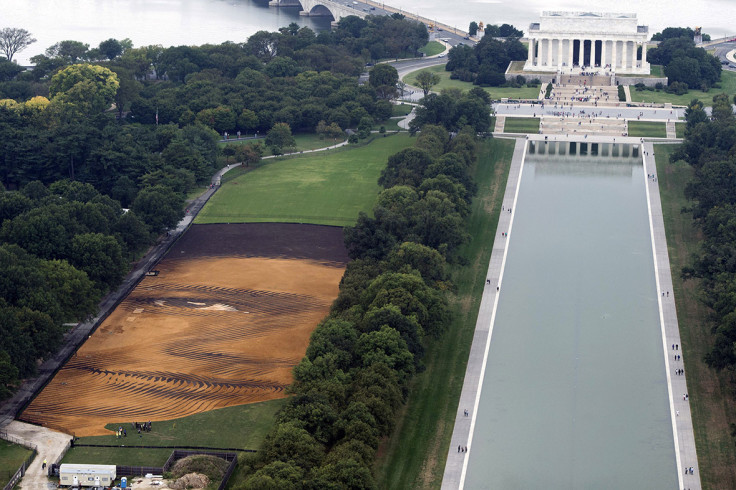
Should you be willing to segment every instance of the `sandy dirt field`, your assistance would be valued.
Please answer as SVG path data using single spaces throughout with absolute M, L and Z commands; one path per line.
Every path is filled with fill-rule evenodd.
M 82 436 L 106 434 L 105 423 L 165 420 L 223 407 L 283 397 L 291 378 L 291 369 L 304 355 L 311 332 L 328 311 L 348 259 L 342 243 L 342 229 L 310 225 L 270 224 L 240 224 L 236 225 L 194 225 L 157 267 L 159 276 L 145 278 L 115 310 L 25 410 L 20 419 Z

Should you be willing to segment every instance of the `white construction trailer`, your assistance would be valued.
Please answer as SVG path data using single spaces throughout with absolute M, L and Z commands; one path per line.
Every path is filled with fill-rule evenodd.
M 116 477 L 116 465 L 72 464 L 61 464 L 59 469 L 60 485 L 65 486 L 93 487 L 97 486 L 104 487 L 111 487 Z

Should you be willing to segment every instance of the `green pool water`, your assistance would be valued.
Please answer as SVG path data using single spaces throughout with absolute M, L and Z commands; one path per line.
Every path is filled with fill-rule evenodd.
M 528 151 L 524 164 L 503 279 L 470 453 L 464 489 L 676 489 L 678 484 L 663 353 L 645 188 L 647 184 L 638 149 L 617 147 L 612 157 L 612 146 L 586 147 L 582 156 L 578 144 L 572 156 L 568 144 L 563 155 Z

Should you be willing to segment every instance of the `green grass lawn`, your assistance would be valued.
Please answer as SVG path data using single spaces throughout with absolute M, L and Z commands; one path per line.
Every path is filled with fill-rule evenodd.
M 504 133 L 538 133 L 539 131 L 540 118 L 516 118 L 510 117 L 505 119 L 504 129 Z
M 205 206 L 196 219 L 196 223 L 284 222 L 323 224 L 341 226 L 354 224 L 360 211 L 370 212 L 380 190 L 377 180 L 389 156 L 413 144 L 414 140 L 404 133 L 385 136 L 376 135 L 372 142 L 360 147 L 351 147 L 323 153 L 308 154 L 283 158 L 264 165 L 225 183 Z
M 400 103 L 402 104 L 397 104 L 392 106 L 392 117 L 402 116 L 406 116 L 410 113 L 414 106 L 404 103 Z
M 425 56 L 432 56 L 443 52 L 446 50 L 445 46 L 441 43 L 437 41 L 430 41 L 423 47 L 418 50 L 420 52 L 425 54 Z
M 4 487 L 9 481 L 23 462 L 32 452 L 32 451 L 22 446 L 11 443 L 4 440 L 0 440 L 0 486 Z
M 458 88 L 464 91 L 470 90 L 476 86 L 471 83 L 450 79 L 450 72 L 445 71 L 445 65 L 438 65 L 410 73 L 402 80 L 411 85 L 417 86 L 416 80 L 416 76 L 423 71 L 429 71 L 440 75 L 440 83 L 433 88 L 433 91 L 440 91 L 445 88 Z M 497 100 L 502 98 L 523 99 L 537 99 L 539 94 L 539 87 L 529 87 L 525 86 L 520 88 L 502 87 L 483 87 L 485 91 L 489 93 L 492 99 Z
M 731 97 L 736 94 L 736 72 L 723 71 L 721 75 L 720 87 L 710 89 L 707 93 L 699 90 L 689 90 L 688 94 L 680 95 L 669 94 L 663 91 L 637 91 L 632 86 L 630 90 L 632 101 L 637 102 L 662 103 L 670 102 L 677 105 L 688 105 L 692 99 L 698 99 L 708 106 L 712 105 L 712 100 L 714 96 L 724 92 Z
M 686 123 L 677 123 L 675 124 L 676 132 L 676 137 L 679 138 L 684 138 L 685 131 L 686 127 Z
M 683 280 L 679 272 L 683 266 L 690 265 L 692 254 L 697 251 L 702 238 L 700 232 L 694 225 L 691 213 L 686 211 L 693 204 L 684 198 L 684 188 L 693 176 L 693 168 L 683 162 L 669 165 L 669 156 L 678 145 L 655 145 L 657 168 L 673 283 L 684 360 L 690 398 L 700 474 L 704 489 L 736 489 L 736 447 L 730 433 L 729 423 L 736 423 L 736 404 L 733 397 L 733 378 L 728 372 L 718 373 L 710 369 L 703 361 L 705 354 L 710 350 L 713 339 L 708 319 L 709 311 L 698 299 L 700 295 L 698 280 Z
M 457 287 L 457 294 L 452 298 L 453 320 L 442 338 L 428 346 L 425 357 L 426 370 L 413 379 L 408 400 L 393 435 L 379 450 L 376 472 L 378 487 L 387 489 L 440 488 L 476 321 L 491 251 L 490 245 L 494 239 L 515 141 L 492 139 L 482 143 L 478 161 L 473 170 L 479 191 L 472 204 L 472 212 L 468 219 L 471 241 L 460 250 L 467 263 L 464 267 L 456 266 L 452 272 L 452 280 Z
M 666 138 L 666 123 L 662 122 L 642 121 L 630 121 L 628 124 L 628 134 L 632 137 L 649 137 Z
M 402 119 L 390 119 L 374 125 L 373 130 L 379 130 L 382 125 L 386 130 L 388 132 L 403 131 L 407 131 L 398 126 L 398 122 Z
M 295 134 L 294 137 L 296 144 L 296 151 L 303 151 L 316 149 L 331 146 L 344 140 L 345 138 L 334 140 L 326 138 L 321 140 L 318 135 L 314 133 L 301 133 L 299 134 Z M 255 140 L 233 140 L 228 143 L 224 142 L 218 143 L 221 147 L 227 144 L 253 144 Z M 265 144 L 265 139 L 256 140 L 261 143 L 263 146 L 264 151 L 263 156 L 267 156 L 272 155 L 271 151 Z
M 83 444 L 118 445 L 126 448 L 75 447 L 68 452 L 63 461 L 67 463 L 85 462 L 94 464 L 157 465 L 164 463 L 172 449 L 130 449 L 131 447 L 148 445 L 159 446 L 197 446 L 242 449 L 258 449 L 263 439 L 273 423 L 275 413 L 282 407 L 286 399 L 270 401 L 224 408 L 166 421 L 154 422 L 152 431 L 143 433 L 139 436 L 129 421 L 107 424 L 106 428 L 113 430 L 120 426 L 124 427 L 128 432 L 127 436 L 119 439 L 114 435 L 95 436 L 79 438 L 78 443 Z

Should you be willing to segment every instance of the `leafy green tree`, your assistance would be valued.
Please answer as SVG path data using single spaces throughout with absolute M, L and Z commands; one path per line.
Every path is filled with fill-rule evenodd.
M 112 60 L 116 58 L 122 54 L 124 50 L 123 44 L 119 41 L 113 38 L 109 39 L 101 42 L 100 43 L 98 48 L 101 54 L 105 56 L 108 60 Z
M 287 488 L 298 490 L 302 488 L 305 476 L 305 469 L 292 462 L 275 461 L 259 469 L 248 478 L 242 487 L 237 487 L 246 490 L 280 490 Z
M 398 72 L 393 66 L 386 64 L 378 64 L 371 69 L 369 73 L 369 83 L 376 91 L 378 96 L 383 99 L 392 99 L 396 97 L 397 93 L 396 87 L 399 80 Z
M 128 265 L 124 259 L 120 244 L 114 237 L 97 233 L 84 233 L 73 236 L 70 251 L 70 262 L 79 269 L 84 271 L 98 286 L 101 291 L 106 291 L 118 284 L 127 271 Z
M 407 148 L 389 157 L 387 165 L 382 172 L 380 177 L 378 183 L 385 188 L 392 187 L 396 185 L 407 185 L 415 187 L 419 185 L 427 168 L 432 162 L 431 158 L 427 152 L 423 150 L 415 148 Z
M 0 82 L 7 82 L 15 78 L 16 76 L 24 71 L 23 67 L 5 59 L 0 59 Z
M 296 143 L 292 135 L 290 126 L 286 123 L 277 123 L 268 131 L 265 142 L 274 154 L 282 154 L 285 150 L 296 147 Z
M 337 418 L 337 412 L 324 394 L 312 392 L 308 394 L 300 394 L 292 396 L 276 417 L 276 423 L 289 423 L 304 429 L 318 441 L 324 444 L 332 443 L 334 436 L 334 424 Z
M 471 21 L 469 25 L 469 27 L 468 32 L 470 36 L 474 36 L 477 34 L 479 27 L 477 22 L 473 21 Z
M 431 285 L 437 282 L 446 280 L 447 275 L 445 258 L 436 250 L 421 244 L 413 242 L 403 242 L 386 257 L 390 269 L 399 272 L 408 272 L 405 267 L 418 271 L 426 282 Z
M 373 119 L 369 116 L 366 116 L 361 119 L 357 129 L 358 131 L 358 137 L 361 139 L 365 139 L 369 137 L 374 123 Z
M 89 45 L 78 41 L 70 40 L 65 40 L 54 44 L 45 51 L 45 55 L 50 58 L 60 58 L 69 63 L 74 64 L 81 60 L 85 60 L 89 49 Z
M 262 452 L 264 460 L 271 462 L 276 461 L 289 462 L 306 469 L 318 466 L 324 458 L 324 447 L 318 442 L 304 429 L 292 423 L 281 423 L 276 425 L 263 442 Z
M 314 479 L 312 483 L 322 488 L 348 488 L 356 490 L 372 490 L 377 488 L 369 467 L 360 463 L 352 458 L 347 459 L 343 459 L 322 466 L 315 471 Z
M 108 68 L 87 64 L 77 64 L 66 67 L 52 77 L 49 87 L 49 91 L 52 99 L 86 108 L 90 111 L 100 112 L 108 108 L 114 99 L 119 86 L 117 75 Z
M 144 188 L 138 194 L 131 207 L 131 208 L 154 233 L 160 233 L 166 229 L 173 228 L 184 215 L 183 210 L 184 200 L 182 196 L 176 193 L 169 188 L 158 185 L 157 186 Z
M 8 353 L 4 350 L 0 350 L 0 401 L 10 397 L 19 382 L 18 375 L 19 377 L 19 372 L 17 368 L 13 363 Z
M 417 85 L 421 88 L 426 97 L 434 86 L 440 83 L 440 79 L 439 75 L 428 70 L 424 70 L 419 73 L 416 78 Z

